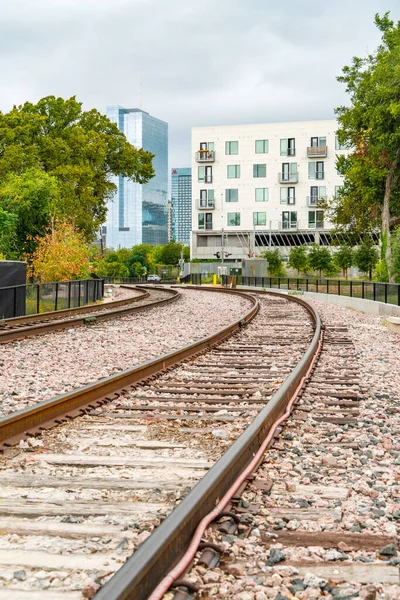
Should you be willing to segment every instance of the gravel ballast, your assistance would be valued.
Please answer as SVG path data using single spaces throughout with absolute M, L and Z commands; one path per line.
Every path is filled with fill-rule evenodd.
M 176 349 L 211 334 L 238 319 L 250 309 L 250 302 L 237 296 L 190 290 L 180 290 L 182 297 L 175 303 L 91 326 L 62 331 L 10 343 L 0 348 L 0 417 L 84 385 L 119 372 Z

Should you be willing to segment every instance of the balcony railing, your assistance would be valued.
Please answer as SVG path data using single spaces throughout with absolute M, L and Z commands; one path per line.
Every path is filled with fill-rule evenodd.
M 282 221 L 278 223 L 278 226 L 279 230 L 297 230 L 299 227 L 299 222 L 297 221 Z
M 298 181 L 298 173 L 291 173 L 281 172 L 283 173 L 278 173 L 278 179 L 279 183 L 297 183 Z
M 301 221 L 297 220 L 298 221 L 278 221 L 278 231 L 302 231 L 320 229 L 324 229 L 324 220 L 319 220 L 313 224 L 309 222 L 305 221 Z M 276 231 L 276 227 L 272 227 L 271 230 L 272 232 Z
M 310 158 L 327 157 L 327 146 L 311 146 L 307 148 L 307 157 Z
M 306 196 L 307 206 L 312 207 L 318 206 L 322 204 L 326 201 L 326 196 Z
M 215 151 L 204 150 L 200 150 L 196 152 L 196 161 L 199 162 L 214 162 L 215 160 Z
M 215 203 L 214 199 L 197 199 L 196 202 L 196 208 L 199 209 L 206 209 L 211 210 L 215 208 Z

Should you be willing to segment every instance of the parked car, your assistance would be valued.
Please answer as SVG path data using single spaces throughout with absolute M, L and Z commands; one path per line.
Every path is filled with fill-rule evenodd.
M 147 281 L 160 282 L 161 280 L 161 278 L 156 274 L 151 274 L 147 276 Z

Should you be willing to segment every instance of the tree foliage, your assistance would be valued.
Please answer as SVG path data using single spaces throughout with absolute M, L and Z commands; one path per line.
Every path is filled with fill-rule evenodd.
M 400 227 L 397 227 L 392 237 L 391 268 L 396 282 L 400 282 Z
M 0 253 L 2 257 L 6 258 L 14 258 L 13 254 L 16 249 L 15 242 L 15 231 L 17 220 L 17 215 L 13 213 L 8 212 L 4 210 L 0 207 Z
M 311 270 L 319 272 L 320 277 L 323 271 L 326 275 L 330 275 L 334 272 L 333 265 L 332 257 L 329 248 L 325 246 L 321 246 L 313 242 L 310 247 L 308 255 L 308 265 Z
M 347 245 L 342 245 L 334 255 L 334 260 L 338 267 L 342 270 L 343 275 L 347 280 L 348 269 L 352 266 L 353 262 L 353 249 Z
M 10 185 L 10 178 L 24 177 L 28 172 L 32 190 L 37 182 L 39 189 L 44 181 L 42 177 L 35 178 L 32 173 L 40 171 L 54 178 L 58 185 L 58 196 L 62 202 L 56 203 L 56 216 L 69 219 L 90 241 L 100 225 L 105 220 L 107 200 L 112 197 L 117 187 L 111 177 L 120 175 L 144 184 L 154 176 L 151 153 L 134 147 L 127 140 L 116 124 L 94 109 L 86 112 L 82 110 L 82 104 L 73 97 L 66 100 L 49 95 L 35 104 L 29 102 L 14 108 L 8 113 L 0 115 L 0 186 Z M 42 214 L 43 220 L 47 213 Z
M 289 266 L 297 270 L 298 274 L 307 270 L 308 263 L 307 259 L 308 253 L 308 247 L 303 245 L 304 246 L 295 246 L 291 248 L 289 258 Z
M 54 229 L 50 230 L 43 236 L 38 239 L 36 248 L 32 254 L 31 267 L 32 273 L 36 280 L 43 282 L 88 278 L 90 274 L 89 252 L 87 244 L 82 233 L 77 230 L 74 225 L 65 221 L 60 221 L 55 224 Z
M 341 144 L 345 143 L 355 149 L 349 157 L 340 157 L 337 163 L 337 168 L 345 179 L 344 187 L 332 204 L 333 219 L 337 224 L 363 232 L 378 224 L 381 228 L 382 234 L 386 236 L 385 259 L 390 267 L 390 227 L 400 219 L 400 182 L 399 178 L 400 164 L 400 21 L 396 26 L 387 13 L 382 17 L 375 15 L 375 24 L 382 33 L 382 40 L 376 51 L 365 58 L 354 57 L 350 66 L 345 66 L 338 80 L 345 83 L 351 102 L 349 107 L 342 106 L 336 109 L 339 123 L 338 137 Z
M 370 280 L 372 279 L 372 271 L 379 259 L 379 254 L 376 248 L 372 244 L 370 241 L 366 241 L 357 248 L 354 253 L 354 263 L 360 271 L 368 275 Z
M 285 274 L 285 270 L 283 264 L 283 259 L 281 254 L 278 248 L 274 250 L 269 250 L 265 251 L 262 255 L 268 262 L 268 275 L 275 277 L 283 277 Z

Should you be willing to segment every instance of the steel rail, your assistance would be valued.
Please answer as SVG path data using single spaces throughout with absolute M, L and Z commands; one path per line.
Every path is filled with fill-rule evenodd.
M 0 331 L 0 344 L 29 337 L 45 334 L 55 331 L 73 327 L 78 327 L 99 321 L 103 321 L 124 316 L 130 314 L 172 302 L 178 300 L 179 294 L 173 290 L 166 288 L 162 288 L 162 291 L 172 294 L 169 298 L 154 301 L 147 304 L 136 306 L 125 306 L 111 310 L 105 310 L 92 317 L 83 316 L 79 316 L 68 319 L 57 319 L 53 321 L 43 323 L 39 323 L 24 327 L 20 327 L 4 331 Z M 149 292 L 138 298 L 141 300 L 149 296 Z M 90 311 L 99 310 L 99 305 L 98 305 Z M 54 312 L 54 317 L 57 317 L 57 312 Z
M 104 307 L 116 308 L 134 302 L 142 300 L 149 296 L 149 292 L 144 292 L 131 298 L 109 302 L 102 304 L 90 304 L 83 306 L 66 308 L 55 311 L 49 311 L 5 319 L 1 322 L 3 326 L 25 324 L 57 318 L 60 316 L 66 316 L 92 312 L 100 310 Z M 125 285 L 121 285 L 120 288 L 133 289 L 135 288 L 133 286 Z
M 219 292 L 239 295 L 248 298 L 252 304 L 251 308 L 241 319 L 237 320 L 215 333 L 183 347 L 179 350 L 170 352 L 156 359 L 151 360 L 129 369 L 48 400 L 9 415 L 0 419 L 0 451 L 9 446 L 14 445 L 29 435 L 34 435 L 63 421 L 84 414 L 88 408 L 92 409 L 114 399 L 112 395 L 128 386 L 136 384 L 162 372 L 184 360 L 206 351 L 228 338 L 256 316 L 259 310 L 259 303 L 253 296 L 242 292 L 219 290 Z M 178 295 L 180 293 L 170 290 Z
M 240 474 L 250 463 L 276 421 L 283 416 L 290 401 L 309 370 L 319 349 L 322 330 L 321 320 L 317 312 L 305 300 L 273 292 L 263 292 L 267 294 L 280 296 L 304 306 L 309 313 L 314 323 L 314 333 L 311 343 L 296 367 L 249 426 L 207 473 L 152 534 L 102 588 L 95 596 L 95 600 L 146 600 L 164 577 L 184 554 L 200 521 L 210 512 L 238 478 Z M 192 285 L 190 289 L 214 290 L 210 288 L 196 288 Z

